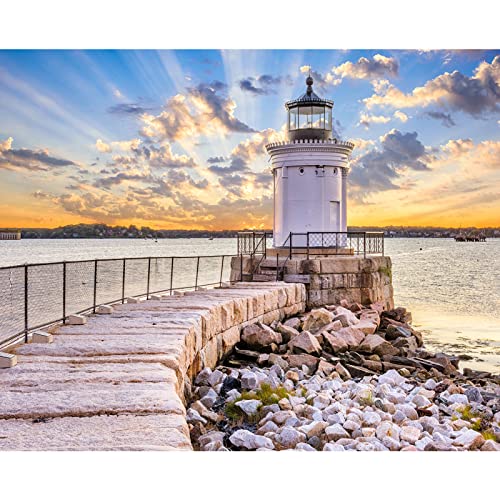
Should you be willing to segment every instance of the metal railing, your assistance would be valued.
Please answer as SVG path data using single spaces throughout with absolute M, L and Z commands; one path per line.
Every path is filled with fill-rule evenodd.
M 200 287 L 221 286 L 223 281 L 230 281 L 231 255 L 207 256 L 142 257 L 117 259 L 101 259 L 20 265 L 0 268 L 0 349 L 23 338 L 27 342 L 31 331 L 59 322 L 64 322 L 69 315 L 95 311 L 99 305 L 125 302 L 126 297 L 149 297 L 153 294 L 167 292 L 171 294 L 177 290 L 195 290 Z

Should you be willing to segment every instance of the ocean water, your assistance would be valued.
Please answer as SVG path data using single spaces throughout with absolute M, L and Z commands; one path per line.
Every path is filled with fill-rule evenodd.
M 396 305 L 405 307 L 413 313 L 413 325 L 424 332 L 426 344 L 431 350 L 470 354 L 474 360 L 461 362 L 461 366 L 500 372 L 500 239 L 491 239 L 484 243 L 458 243 L 451 239 L 389 238 L 385 242 L 386 255 L 391 257 L 393 264 L 393 282 Z M 161 239 L 157 240 L 123 239 L 36 240 L 0 241 L 0 267 L 20 264 L 106 258 L 184 256 L 235 254 L 237 250 L 236 239 L 188 239 Z

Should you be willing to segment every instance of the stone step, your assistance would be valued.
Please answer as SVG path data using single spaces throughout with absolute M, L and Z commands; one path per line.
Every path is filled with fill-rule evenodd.
M 253 281 L 259 282 L 263 282 L 270 281 L 268 282 L 275 281 L 276 281 L 276 276 L 274 273 L 273 275 L 269 274 L 254 274 L 253 277 Z

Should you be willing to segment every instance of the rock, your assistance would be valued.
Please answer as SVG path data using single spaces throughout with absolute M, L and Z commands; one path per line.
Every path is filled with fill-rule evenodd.
M 288 356 L 287 360 L 291 368 L 301 368 L 304 364 L 308 368 L 313 372 L 316 370 L 318 363 L 318 358 L 313 356 L 309 354 L 292 354 Z
M 487 439 L 481 447 L 481 451 L 500 451 L 500 444 L 490 439 Z
M 234 389 L 239 390 L 241 389 L 241 382 L 236 378 L 232 376 L 227 376 L 223 381 L 220 393 L 223 397 L 224 396 Z
M 407 338 L 407 339 L 412 337 L 412 331 L 409 329 L 402 326 L 397 326 L 389 324 L 386 329 L 385 338 L 390 341 L 393 341 L 399 338 Z
M 446 399 L 449 404 L 457 403 L 463 405 L 467 405 L 469 402 L 468 397 L 464 394 L 450 394 Z
M 433 379 L 429 379 L 425 382 L 424 387 L 425 389 L 429 390 L 433 390 L 436 388 L 437 384 L 435 380 Z
M 293 411 L 289 410 L 282 410 L 276 412 L 272 415 L 272 419 L 275 423 L 279 425 L 283 425 L 287 420 L 288 419 L 292 417 L 296 417 L 296 415 Z
M 314 421 L 310 423 L 297 428 L 306 435 L 308 439 L 314 436 L 320 436 L 324 429 L 329 425 L 323 421 Z
M 289 426 L 284 426 L 281 430 L 276 437 L 276 442 L 280 444 L 281 447 L 288 449 L 294 448 L 298 443 L 302 443 L 306 441 L 306 435 L 294 428 Z
M 213 387 L 223 382 L 223 381 L 226 376 L 223 372 L 219 370 L 215 370 L 209 375 L 208 380 L 209 385 Z
M 293 338 L 297 337 L 300 333 L 298 330 L 292 327 L 279 323 L 277 327 L 277 331 L 282 334 L 282 341 L 286 343 L 290 342 Z
M 341 445 L 334 443 L 326 443 L 323 448 L 323 451 L 345 451 L 345 448 Z
M 202 417 L 214 423 L 216 423 L 223 419 L 224 418 L 220 415 L 208 409 L 199 401 L 194 401 L 196 402 L 192 403 L 191 408 L 192 409 L 199 413 Z
M 425 409 L 431 406 L 432 402 L 428 399 L 420 394 L 417 394 L 417 395 L 413 397 L 412 401 L 415 405 L 417 409 Z
M 225 396 L 226 398 L 226 402 L 232 402 L 239 398 L 241 395 L 241 394 L 238 390 L 235 389 L 229 390 Z
M 316 373 L 321 376 L 327 377 L 332 374 L 335 370 L 335 366 L 330 363 L 327 362 L 322 359 L 320 359 L 317 369 Z
M 400 434 L 400 430 L 398 426 L 389 421 L 384 420 L 378 425 L 376 429 L 376 435 L 379 440 L 383 440 L 384 437 L 388 437 L 394 439 L 395 441 L 399 441 Z
M 266 434 L 268 432 L 273 432 L 275 433 L 279 431 L 279 427 L 273 421 L 269 420 L 257 430 L 257 434 L 262 435 Z
M 271 353 L 268 360 L 269 364 L 273 366 L 278 366 L 283 370 L 287 370 L 289 366 L 289 364 L 282 356 L 272 353 Z
M 211 409 L 216 400 L 217 400 L 218 396 L 217 392 L 210 388 L 207 392 L 200 400 L 201 403 L 209 409 Z
M 369 320 L 365 319 L 364 319 L 355 325 L 356 329 L 360 330 L 361 331 L 366 335 L 370 335 L 374 334 L 377 329 L 377 324 Z
M 393 341 L 392 340 L 392 345 L 399 350 L 404 349 L 408 349 L 406 350 L 413 352 L 414 350 L 415 352 L 418 347 L 417 342 L 414 337 L 409 337 L 411 338 L 398 338 L 397 340 Z
M 186 416 L 186 421 L 189 423 L 193 423 L 197 422 L 201 423 L 205 425 L 208 421 L 204 418 L 195 410 L 191 408 L 190 407 L 187 411 Z
M 298 330 L 300 329 L 301 321 L 299 318 L 295 317 L 289 319 L 284 322 L 284 326 L 290 327 L 296 329 L 294 330 Z
M 359 330 L 354 327 L 349 326 L 341 329 L 338 331 L 333 333 L 332 335 L 345 341 L 349 348 L 354 348 L 358 347 L 365 338 L 365 335 Z
M 291 380 L 293 383 L 297 383 L 300 380 L 299 373 L 295 371 L 291 370 L 290 370 L 285 373 L 285 377 L 287 380 Z
M 366 337 L 359 346 L 357 350 L 364 352 L 372 353 L 376 354 L 380 356 L 387 355 L 394 355 L 399 353 L 399 349 L 398 349 L 393 346 L 388 342 L 378 335 L 374 334 L 372 335 L 367 335 Z
M 360 377 L 371 376 L 369 377 L 376 375 L 376 372 L 373 371 L 363 367 L 349 364 L 346 364 L 346 367 L 349 371 L 352 377 L 356 377 L 356 378 Z
M 481 394 L 481 393 L 477 387 L 469 387 L 465 392 L 465 396 L 467 397 L 468 401 L 478 403 L 483 403 L 483 398 Z
M 337 331 L 344 327 L 344 326 L 341 321 L 336 320 L 331 322 L 324 326 L 319 330 L 315 333 L 320 333 Z
M 291 340 L 288 344 L 288 346 L 298 353 L 304 352 L 308 354 L 314 354 L 319 355 L 321 352 L 321 346 L 316 338 L 308 331 L 304 330 L 297 336 Z
M 347 380 L 352 378 L 350 373 L 342 364 L 338 363 L 335 365 L 335 369 L 337 373 L 338 373 L 343 380 Z
M 379 414 L 373 411 L 365 411 L 362 415 L 362 421 L 366 427 L 377 427 L 381 422 L 381 418 Z
M 252 390 L 257 388 L 259 385 L 258 379 L 255 373 L 248 371 L 247 371 L 242 374 L 241 379 L 241 385 L 242 389 Z
M 317 451 L 316 449 L 309 444 L 300 442 L 296 445 L 295 449 L 301 451 Z
M 347 320 L 348 325 L 354 325 L 360 322 L 359 321 L 359 320 L 353 312 L 348 309 L 341 306 L 340 306 L 336 308 L 336 315 L 338 315 L 333 318 L 335 320 L 339 320 L 339 316 L 344 316 Z
M 361 426 L 360 424 L 352 420 L 348 420 L 343 424 L 343 428 L 352 433 L 353 432 L 358 430 Z
M 198 385 L 210 385 L 209 382 L 209 378 L 212 373 L 212 370 L 208 367 L 207 367 L 202 370 L 199 373 L 195 379 L 195 384 Z
M 257 359 L 257 365 L 260 366 L 264 366 L 268 364 L 269 358 L 270 355 L 266 353 L 261 353 Z
M 327 332 L 323 332 L 322 335 L 325 343 L 325 347 L 329 350 L 331 350 L 334 354 L 344 352 L 348 350 L 348 346 L 345 340 L 341 338 L 335 336 Z
M 262 405 L 262 401 L 256 400 L 250 399 L 252 400 L 243 400 L 235 403 L 235 405 L 241 409 L 245 414 L 250 416 L 256 414 L 258 410 Z
M 275 331 L 266 325 L 259 323 L 244 326 L 241 336 L 242 342 L 256 349 L 271 346 L 271 344 L 280 344 L 282 341 L 282 337 L 281 333 Z
M 249 450 L 261 448 L 274 449 L 273 442 L 267 437 L 254 434 L 248 430 L 240 429 L 235 432 L 229 437 L 229 441 L 235 446 L 241 448 L 245 448 Z
M 418 428 L 411 426 L 405 426 L 401 427 L 400 435 L 399 436 L 402 441 L 407 441 L 408 443 L 415 444 L 416 441 L 420 439 L 421 433 L 421 432 Z
M 302 329 L 313 333 L 317 331 L 322 327 L 332 322 L 334 315 L 329 311 L 323 308 L 313 310 L 306 315 Z M 350 315 L 352 313 L 349 311 Z
M 325 394 L 318 394 L 313 400 L 313 407 L 318 409 L 321 410 L 327 408 L 330 404 L 330 397 Z
M 479 432 L 469 429 L 456 437 L 452 444 L 456 446 L 460 446 L 467 449 L 472 450 L 479 448 L 486 442 L 484 438 Z
M 386 383 L 394 386 L 398 386 L 407 381 L 406 380 L 406 379 L 399 374 L 396 370 L 391 369 L 378 377 L 378 384 L 382 384 Z
M 206 449 L 207 445 L 212 444 L 218 443 L 219 447 L 223 445 L 223 441 L 225 434 L 222 432 L 216 431 L 212 431 L 203 435 L 198 438 L 198 442 L 201 448 L 202 448 L 206 451 L 214 451 Z
M 327 436 L 329 440 L 333 440 L 335 441 L 342 438 L 349 438 L 349 435 L 347 431 L 339 424 L 334 424 L 330 426 L 325 428 L 325 433 Z
M 388 436 L 384 436 L 381 440 L 382 444 L 388 449 L 392 451 L 398 451 L 401 447 L 399 440 L 395 439 L 392 437 Z
M 279 402 L 278 400 L 278 404 L 281 410 L 292 410 L 292 406 L 288 398 L 282 398 Z
M 417 420 L 418 418 L 418 414 L 414 407 L 409 404 L 399 404 L 395 406 L 398 412 L 399 411 L 405 415 L 405 417 L 411 420 Z

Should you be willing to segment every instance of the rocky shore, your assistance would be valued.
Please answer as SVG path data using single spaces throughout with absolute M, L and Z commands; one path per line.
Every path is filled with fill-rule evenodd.
M 419 451 L 500 450 L 500 377 L 489 373 L 469 370 L 459 371 L 460 357 L 428 352 L 424 347 L 421 333 L 411 328 L 411 314 L 402 307 L 386 312 L 376 303 L 367 308 L 342 301 L 340 305 L 327 306 L 270 326 L 257 323 L 243 328 L 241 341 L 216 370 L 206 368 L 196 376 L 187 416 L 193 448 L 206 451 L 251 450 L 357 451 Z

